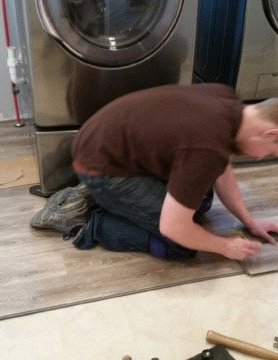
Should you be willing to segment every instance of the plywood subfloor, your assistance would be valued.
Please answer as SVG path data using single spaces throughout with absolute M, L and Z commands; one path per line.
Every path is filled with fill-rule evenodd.
M 34 144 L 33 133 L 31 125 L 27 121 L 24 127 L 15 127 L 13 121 L 7 121 L 0 124 L 0 189 L 4 188 L 15 187 L 30 184 L 35 184 L 39 182 L 39 176 Z
M 8 159 L 0 160 L 0 189 L 20 186 L 25 185 L 35 184 L 39 183 L 39 176 L 37 162 L 35 156 L 29 156 L 27 157 L 17 157 L 13 159 Z

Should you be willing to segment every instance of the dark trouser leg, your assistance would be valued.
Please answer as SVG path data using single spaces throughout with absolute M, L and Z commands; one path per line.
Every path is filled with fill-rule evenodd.
M 82 250 L 93 248 L 98 243 L 107 250 L 121 252 L 140 252 L 149 253 L 155 257 L 169 259 L 188 259 L 193 257 L 197 253 L 194 251 L 183 247 L 171 241 L 160 235 L 149 232 L 151 231 L 146 230 L 124 218 L 113 214 L 101 208 L 93 212 L 89 221 L 82 229 L 81 232 L 74 241 L 75 246 Z
M 134 251 L 149 252 L 155 256 L 165 258 L 188 258 L 194 256 L 196 252 L 182 247 L 163 237 L 159 232 L 159 221 L 161 209 L 166 193 L 166 184 L 152 177 L 130 177 L 126 178 L 120 177 L 87 177 L 81 176 L 81 181 L 85 182 L 91 191 L 96 202 L 101 206 L 101 210 L 93 212 L 91 219 L 81 234 L 75 241 L 75 245 L 80 248 L 88 248 L 93 247 L 97 240 L 105 248 L 116 251 Z
M 144 252 L 148 253 L 150 249 L 149 242 L 149 232 L 126 219 L 117 215 L 115 215 L 101 208 L 100 208 L 93 211 L 89 222 L 84 226 L 79 235 L 75 240 L 74 243 L 79 249 L 89 249 L 93 247 L 98 243 L 108 250 L 121 252 L 125 251 L 134 252 Z

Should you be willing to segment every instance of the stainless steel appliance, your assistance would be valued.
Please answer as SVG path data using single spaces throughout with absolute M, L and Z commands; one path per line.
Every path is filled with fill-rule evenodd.
M 73 137 L 82 123 L 101 107 L 117 97 L 135 90 L 171 83 L 181 83 L 188 84 L 192 82 L 196 24 L 198 2 L 193 0 L 44 0 L 23 0 L 28 31 L 29 50 L 31 69 L 34 118 L 36 132 L 36 140 L 40 177 L 40 193 L 46 196 L 72 182 L 74 178 L 71 168 L 70 148 Z
M 278 96 L 278 0 L 199 0 L 198 19 L 196 45 L 196 58 L 194 68 L 194 82 L 222 82 L 235 88 L 243 100 L 250 101 L 256 101 L 271 97 Z

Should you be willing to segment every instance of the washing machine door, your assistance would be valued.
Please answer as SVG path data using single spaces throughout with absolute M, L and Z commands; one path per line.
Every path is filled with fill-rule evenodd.
M 263 6 L 265 14 L 270 24 L 274 31 L 278 34 L 278 0 L 263 0 Z
M 36 0 L 38 13 L 44 29 L 75 56 L 86 62 L 99 67 L 121 67 L 139 62 L 158 50 L 170 35 L 179 17 L 183 4 L 182 0 L 56 0 Z

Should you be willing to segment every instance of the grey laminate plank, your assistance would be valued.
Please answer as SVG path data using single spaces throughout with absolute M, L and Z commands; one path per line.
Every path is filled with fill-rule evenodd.
M 19 188 L 0 190 L 0 203 L 3 210 L 0 215 L 0 229 L 1 233 L 0 248 L 0 317 L 5 318 L 42 310 L 117 296 L 190 282 L 242 273 L 242 269 L 236 262 L 211 254 L 199 254 L 197 258 L 189 262 L 162 261 L 143 254 L 121 253 L 115 253 L 104 250 L 99 247 L 89 251 L 81 251 L 74 248 L 70 242 L 63 241 L 60 234 L 56 232 L 30 229 L 29 222 L 33 214 L 41 208 L 45 200 L 29 194 L 27 186 Z
M 11 158 L 29 156 L 34 155 L 35 152 L 34 147 L 34 142 L 33 131 L 32 127 L 28 122 L 22 127 L 15 127 L 13 121 L 9 121 L 5 122 L 0 122 L 0 159 L 7 159 Z
M 255 218 L 263 220 L 275 221 L 278 222 L 277 210 L 278 206 L 278 163 L 277 161 L 270 164 L 261 165 L 263 164 L 235 168 L 235 172 L 244 201 L 247 207 Z M 219 200 L 215 197 L 212 211 L 209 212 L 206 218 L 207 225 L 219 233 L 224 234 L 232 233 L 236 230 L 243 228 L 242 224 L 225 209 Z

